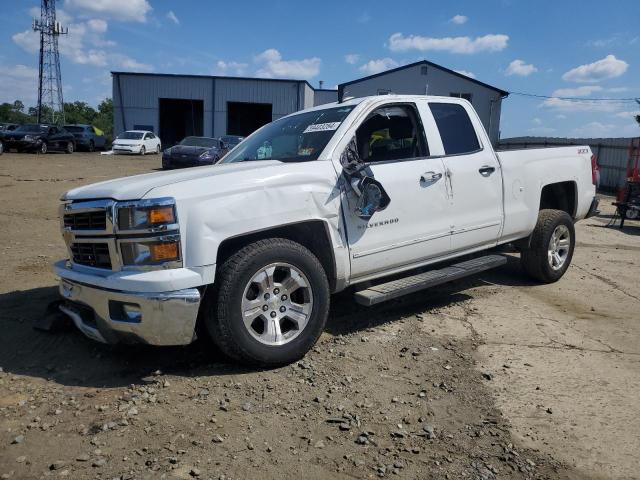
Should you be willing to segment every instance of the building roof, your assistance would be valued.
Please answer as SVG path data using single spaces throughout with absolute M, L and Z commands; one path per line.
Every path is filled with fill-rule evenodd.
M 212 75 L 181 74 L 167 73 L 132 72 L 122 71 L 111 71 L 112 75 L 150 76 L 161 77 L 174 77 L 197 78 L 217 79 L 236 80 L 250 80 L 297 83 L 304 83 L 314 90 L 326 90 L 324 89 L 315 89 L 307 80 L 275 78 L 255 77 L 228 76 Z
M 382 76 L 409 68 L 410 68 L 420 65 L 424 65 L 434 67 L 453 75 L 495 91 L 499 93 L 504 97 L 508 96 L 509 92 L 498 88 L 475 79 L 445 67 L 426 60 L 423 60 L 416 62 L 381 72 L 344 83 L 338 85 L 338 96 L 340 100 L 343 95 L 345 85 L 346 86 Z

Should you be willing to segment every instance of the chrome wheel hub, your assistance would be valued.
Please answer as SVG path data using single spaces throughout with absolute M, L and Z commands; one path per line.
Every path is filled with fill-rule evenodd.
M 246 286 L 243 294 L 241 307 L 244 326 L 254 338 L 264 344 L 274 346 L 283 345 L 291 341 L 298 336 L 308 323 L 313 307 L 313 297 L 309 281 L 302 271 L 292 265 L 285 263 L 273 263 L 256 272 Z
M 558 225 L 551 236 L 548 249 L 548 260 L 549 264 L 553 270 L 558 270 L 562 268 L 566 262 L 570 247 L 570 232 L 566 225 Z

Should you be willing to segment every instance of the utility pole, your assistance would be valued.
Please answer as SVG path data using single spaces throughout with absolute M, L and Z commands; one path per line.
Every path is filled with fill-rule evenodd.
M 58 44 L 58 36 L 68 33 L 68 28 L 62 27 L 56 19 L 56 13 L 55 0 L 41 0 L 41 10 L 40 19 L 33 19 L 33 31 L 40 31 L 39 74 L 37 118 L 38 123 L 48 122 L 54 124 L 64 124 L 64 108 L 60 66 Z

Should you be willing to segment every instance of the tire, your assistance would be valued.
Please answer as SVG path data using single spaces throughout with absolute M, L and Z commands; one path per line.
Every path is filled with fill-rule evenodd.
M 255 242 L 241 249 L 224 262 L 217 272 L 216 284 L 205 296 L 203 312 L 204 322 L 212 340 L 225 355 L 243 364 L 273 367 L 288 364 L 302 358 L 315 344 L 324 329 L 328 315 L 330 300 L 329 286 L 323 267 L 315 256 L 300 244 L 282 238 L 274 238 Z M 246 318 L 255 318 L 251 324 L 244 321 L 243 311 L 248 312 L 248 304 L 254 313 Z M 268 276 L 268 272 L 272 272 L 271 281 L 260 284 L 253 281 Z M 298 322 L 290 319 L 287 315 L 299 315 Z M 265 292 L 269 292 L 269 300 L 265 300 Z M 289 299 L 283 292 L 292 293 Z M 299 314 L 305 308 L 306 314 Z
M 66 146 L 65 151 L 66 154 L 70 154 L 74 153 L 74 149 L 75 149 L 73 142 L 68 142 Z
M 94 152 L 95 150 L 95 145 L 92 139 L 89 143 L 88 150 L 90 152 Z
M 571 262 L 575 245 L 575 231 L 573 221 L 570 215 L 560 210 L 545 209 L 539 212 L 537 223 L 531 236 L 529 246 L 523 249 L 521 255 L 521 264 L 525 272 L 533 278 L 543 283 L 552 283 L 558 281 L 565 273 Z M 554 250 L 557 256 L 552 253 Z M 556 242 L 555 248 L 553 242 Z
M 140 155 L 143 156 L 146 154 L 146 149 L 143 145 L 140 150 Z
M 158 144 L 156 148 L 155 154 L 160 154 L 161 150 L 161 146 Z
M 48 151 L 48 147 L 47 143 L 43 141 L 41 144 L 39 149 L 38 149 L 37 153 L 42 154 L 46 154 Z
M 640 211 L 636 209 L 628 209 L 625 215 L 626 219 L 634 220 L 639 218 L 640 216 Z
M 0 154 L 1 156 L 4 152 L 4 144 L 1 140 L 0 142 Z

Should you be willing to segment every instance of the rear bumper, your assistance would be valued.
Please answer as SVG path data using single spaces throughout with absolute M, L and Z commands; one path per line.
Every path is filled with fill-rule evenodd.
M 599 203 L 599 199 L 598 197 L 594 197 L 590 206 L 589 210 L 585 216 L 585 218 L 589 218 L 594 216 L 598 214 L 599 212 L 598 207 Z
M 59 291 L 64 300 L 59 309 L 71 318 L 78 329 L 88 337 L 103 343 L 144 343 L 152 345 L 183 345 L 191 343 L 194 339 L 195 326 L 201 300 L 200 292 L 195 287 L 176 291 L 147 293 L 129 292 L 103 289 L 62 278 L 59 287 Z

